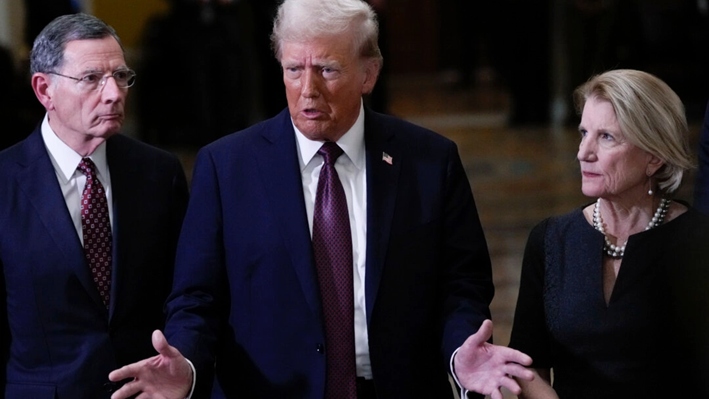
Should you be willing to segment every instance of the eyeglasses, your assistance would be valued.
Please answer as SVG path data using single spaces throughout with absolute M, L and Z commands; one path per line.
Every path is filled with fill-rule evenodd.
M 71 79 L 77 81 L 77 84 L 81 90 L 88 91 L 92 91 L 104 86 L 108 77 L 113 77 L 116 83 L 119 88 L 127 88 L 134 85 L 136 78 L 136 73 L 129 69 L 123 69 L 112 72 L 110 75 L 98 72 L 88 73 L 79 78 L 65 75 L 54 72 L 47 72 L 47 73 Z

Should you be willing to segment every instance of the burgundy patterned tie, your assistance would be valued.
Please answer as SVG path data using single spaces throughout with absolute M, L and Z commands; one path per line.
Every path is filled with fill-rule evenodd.
M 84 252 L 95 283 L 104 304 L 108 307 L 110 296 L 111 270 L 112 260 L 112 236 L 106 194 L 104 188 L 98 179 L 95 172 L 96 166 L 89 158 L 83 158 L 78 167 L 80 171 L 86 175 L 86 184 L 83 191 L 81 201 L 81 212 Z
M 356 372 L 354 346 L 354 326 L 353 269 L 352 241 L 346 197 L 334 165 L 335 161 L 344 151 L 333 142 L 325 142 L 318 152 L 325 159 L 320 172 L 314 208 L 312 240 L 323 308 L 326 338 L 326 399 L 356 399 Z

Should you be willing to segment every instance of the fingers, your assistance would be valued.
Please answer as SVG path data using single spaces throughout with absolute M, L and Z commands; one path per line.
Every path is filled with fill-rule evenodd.
M 164 352 L 168 351 L 170 347 L 163 333 L 159 330 L 155 330 L 151 337 L 153 346 L 156 351 L 161 354 L 165 354 Z
M 506 347 L 501 347 L 500 345 L 499 349 L 500 355 L 504 358 L 506 362 L 510 362 L 515 363 L 526 366 L 530 366 L 532 363 L 532 358 L 524 353 L 514 349 Z
M 534 380 L 534 372 L 531 370 L 521 365 L 516 364 L 512 363 L 508 363 L 505 368 L 506 374 L 512 377 L 523 380 L 530 381 Z
M 134 379 L 138 377 L 140 373 L 146 366 L 146 364 L 157 357 L 153 357 L 151 358 L 142 360 L 122 367 L 109 373 L 109 380 L 115 382 L 127 379 Z M 165 352 L 169 353 L 171 348 L 163 334 L 159 330 L 155 330 L 152 335 L 152 343 L 155 349 L 161 354 Z M 129 386 L 136 384 L 125 384 Z
M 469 346 L 476 347 L 481 345 L 486 342 L 491 338 L 493 329 L 493 325 L 491 320 L 487 319 L 482 324 L 476 333 L 472 335 L 464 342 L 463 346 Z
M 142 391 L 138 382 L 134 380 L 125 384 L 111 395 L 111 399 L 123 399 L 131 397 L 141 392 Z
M 155 330 L 152 335 L 152 343 L 154 348 L 159 354 L 169 358 L 177 358 L 182 356 L 180 352 L 174 347 L 169 344 L 163 333 L 159 330 Z
M 500 379 L 500 388 L 504 387 L 512 393 L 518 396 L 521 392 L 521 388 L 518 383 L 514 379 L 509 377 L 510 376 L 506 376 Z
M 109 373 L 109 380 L 115 382 L 130 378 L 135 378 L 138 374 L 140 370 L 144 365 L 148 359 L 124 366 L 120 368 Z

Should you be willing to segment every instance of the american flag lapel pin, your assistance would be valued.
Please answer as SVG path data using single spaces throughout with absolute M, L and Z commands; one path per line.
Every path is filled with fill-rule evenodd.
M 383 152 L 382 156 L 382 160 L 388 164 L 391 165 L 393 164 L 393 159 L 390 155 L 385 152 Z

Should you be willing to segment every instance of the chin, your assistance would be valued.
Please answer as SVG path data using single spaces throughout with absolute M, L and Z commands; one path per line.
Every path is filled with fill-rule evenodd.
M 307 125 L 302 128 L 298 128 L 304 136 L 310 140 L 317 141 L 332 141 L 332 135 L 325 131 L 323 126 L 313 126 Z
M 106 130 L 103 132 L 96 135 L 95 136 L 95 137 L 105 139 L 107 139 L 119 133 L 120 131 L 120 127 L 115 129 Z
M 603 193 L 601 191 L 591 188 L 582 188 L 582 193 L 586 196 L 592 198 L 596 198 L 601 197 Z

